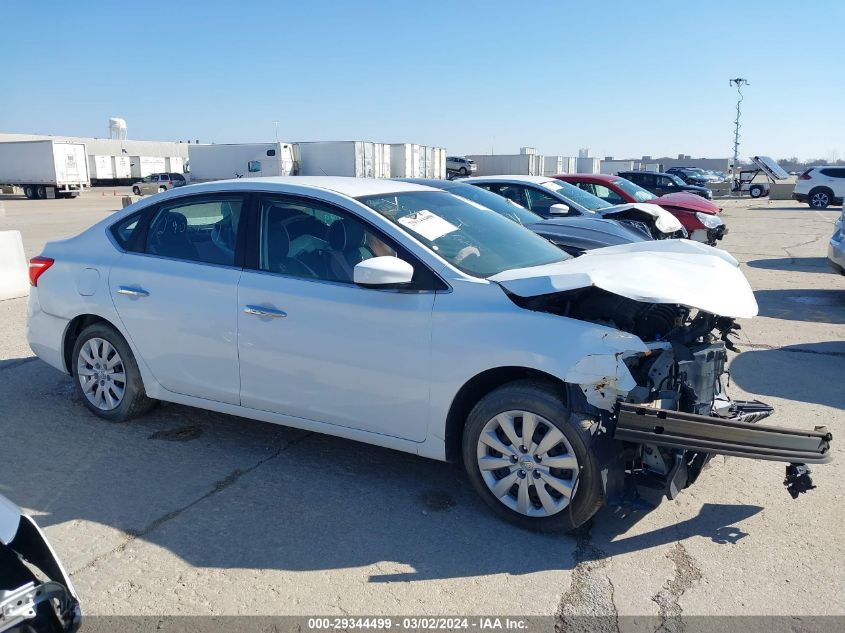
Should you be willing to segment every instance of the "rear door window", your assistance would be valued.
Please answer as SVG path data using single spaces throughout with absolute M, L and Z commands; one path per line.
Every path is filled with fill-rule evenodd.
M 230 266 L 235 265 L 235 253 L 243 199 L 237 195 L 221 195 L 177 200 L 171 203 L 161 205 L 150 222 L 146 238 L 145 252 L 149 254 L 183 260 Z

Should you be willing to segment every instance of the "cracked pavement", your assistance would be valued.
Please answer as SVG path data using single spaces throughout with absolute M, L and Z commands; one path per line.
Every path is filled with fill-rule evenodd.
M 776 406 L 772 424 L 803 427 L 826 424 L 834 434 L 834 463 L 813 467 L 816 489 L 793 501 L 782 487 L 783 465 L 719 457 L 679 499 L 625 517 L 607 508 L 576 535 L 554 536 L 526 533 L 496 520 L 476 497 L 459 467 L 334 438 L 169 404 L 130 424 L 109 424 L 90 415 L 75 396 L 71 380 L 33 358 L 25 342 L 25 300 L 0 301 L 0 491 L 34 515 L 71 573 L 86 614 L 116 615 L 257 614 L 513 614 L 554 616 L 557 630 L 580 630 L 583 615 L 601 616 L 590 629 L 681 632 L 685 615 L 845 614 L 842 592 L 845 581 L 845 539 L 840 528 L 845 487 L 845 396 L 841 384 L 845 359 L 845 278 L 831 273 L 823 257 L 838 209 L 818 213 L 789 201 L 726 201 L 724 218 L 731 231 L 722 245 L 738 258 L 757 294 L 761 316 L 742 325 L 739 356 L 732 354 L 730 393 L 741 398 L 759 398 Z M 110 212 L 121 198 L 101 198 L 96 192 L 75 200 L 38 202 L 5 198 L 0 230 L 21 229 L 28 257 L 37 254 L 45 241 L 79 231 Z

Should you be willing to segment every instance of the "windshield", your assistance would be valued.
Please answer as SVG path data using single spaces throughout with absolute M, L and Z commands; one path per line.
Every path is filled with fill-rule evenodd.
M 533 224 L 542 221 L 542 217 L 504 197 L 479 187 L 467 184 L 456 184 L 446 188 L 446 191 L 477 203 L 494 211 L 521 225 Z
M 657 196 L 642 188 L 627 179 L 619 178 L 613 181 L 613 183 L 627 194 L 632 197 L 638 202 L 648 202 L 657 199 Z
M 557 180 L 551 180 L 541 184 L 541 186 L 571 200 L 575 203 L 591 211 L 595 211 L 613 206 L 608 202 L 570 183 Z
M 686 184 L 681 178 L 676 175 L 672 174 L 667 174 L 668 177 L 677 185 L 682 186 L 686 186 Z
M 497 213 L 466 199 L 449 193 L 448 192 L 411 192 L 366 196 L 358 199 L 411 235 L 457 268 L 473 276 L 488 277 L 507 270 L 559 262 L 569 258 L 565 253 L 543 238 Z

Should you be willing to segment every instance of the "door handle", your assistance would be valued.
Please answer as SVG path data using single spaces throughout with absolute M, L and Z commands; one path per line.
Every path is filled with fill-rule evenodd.
M 260 306 L 248 305 L 242 310 L 246 314 L 268 318 L 279 318 L 286 317 L 287 313 L 281 310 Z
M 134 297 L 149 297 L 149 292 L 141 288 L 135 288 L 124 286 L 120 286 L 117 291 L 118 294 Z

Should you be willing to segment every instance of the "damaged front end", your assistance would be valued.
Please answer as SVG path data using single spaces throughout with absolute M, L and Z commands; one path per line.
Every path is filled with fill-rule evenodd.
M 23 514 L 11 501 L 0 495 L 0 633 L 11 631 L 47 633 L 73 633 L 81 627 L 81 613 L 78 599 L 67 573 L 43 533 L 31 518 Z
M 831 435 L 825 427 L 801 431 L 757 424 L 774 412 L 771 406 L 759 401 L 731 401 L 725 390 L 727 349 L 737 351 L 730 339 L 740 327 L 733 319 L 677 304 L 644 302 L 628 298 L 591 286 L 556 293 L 529 297 L 511 296 L 522 307 L 600 324 L 635 335 L 644 343 L 648 351 L 624 354 L 611 359 L 628 370 L 607 371 L 607 381 L 573 381 L 582 388 L 581 412 L 601 421 L 594 433 L 595 447 L 603 463 L 606 497 L 609 503 L 621 503 L 640 486 L 659 490 L 672 500 L 683 489 L 694 483 L 714 454 L 787 462 L 786 486 L 793 498 L 813 487 L 806 464 L 829 462 Z M 630 374 L 618 380 L 619 373 Z

